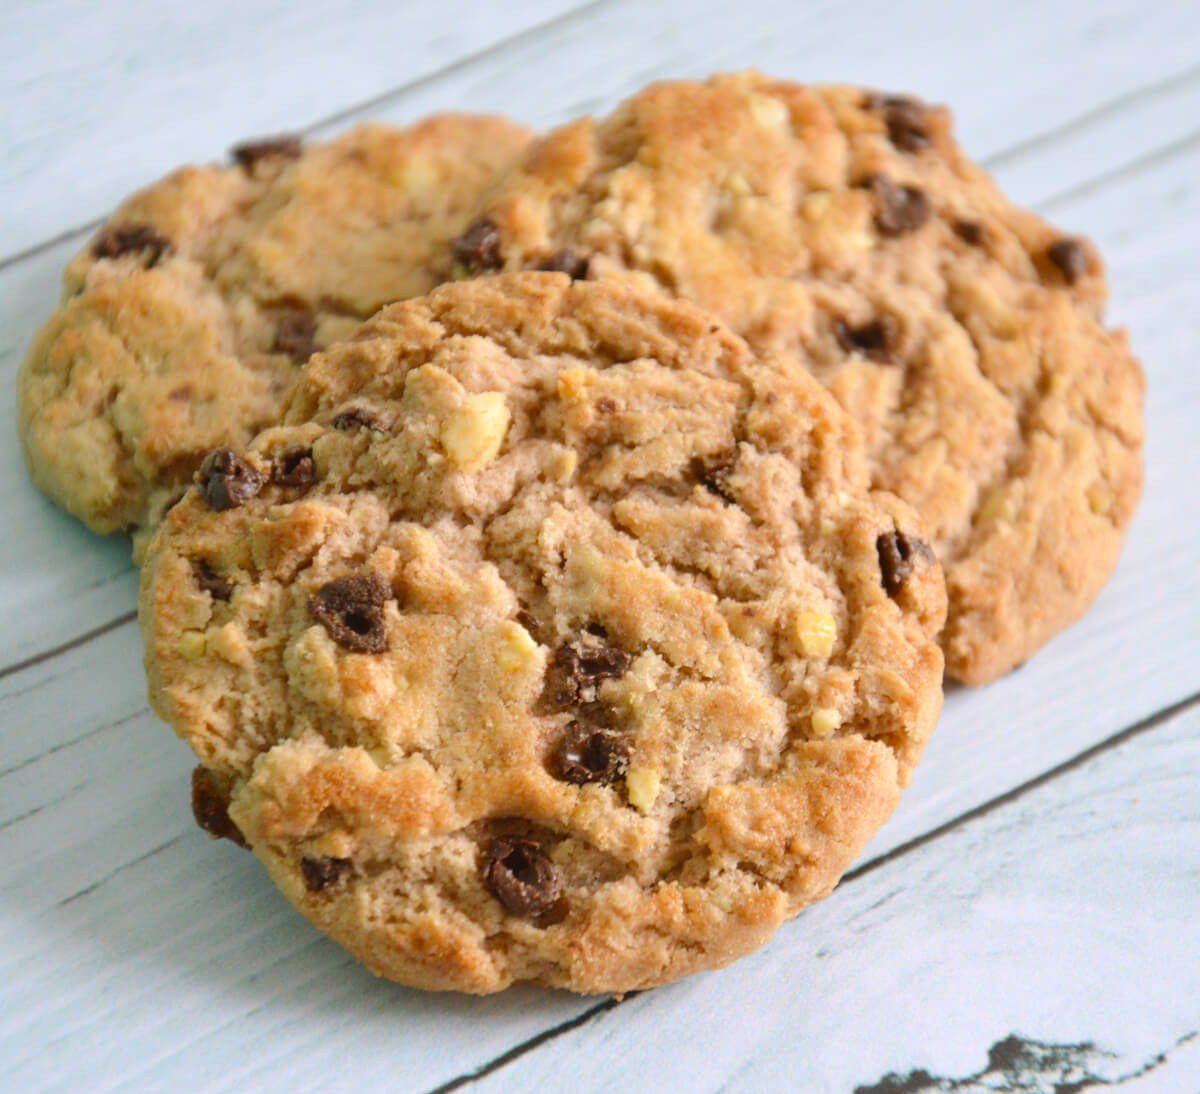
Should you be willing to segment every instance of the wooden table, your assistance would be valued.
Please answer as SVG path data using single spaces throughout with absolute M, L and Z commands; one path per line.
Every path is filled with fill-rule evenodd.
M 192 5 L 9 0 L 0 13 L 0 367 L 9 396 L 0 414 L 0 1088 L 7 1090 L 687 1090 L 1083 1090 L 1110 1083 L 1135 1091 L 1200 1091 L 1200 119 L 1200 6 L 1193 0 L 906 2 L 523 0 L 501 4 L 220 0 Z M 252 857 L 195 829 L 188 810 L 189 753 L 147 709 L 127 541 L 95 539 L 29 485 L 15 440 L 12 391 L 23 347 L 54 301 L 61 267 L 120 197 L 181 161 L 219 158 L 232 140 L 291 128 L 325 136 L 364 116 L 402 122 L 442 107 L 503 111 L 541 127 L 609 107 L 650 79 L 751 65 L 791 77 L 910 89 L 956 106 L 961 139 L 1016 199 L 1097 240 L 1110 262 L 1114 322 L 1129 324 L 1149 377 L 1148 489 L 1117 574 L 1089 615 L 1022 669 L 988 689 L 949 693 L 942 723 L 901 809 L 832 897 L 781 930 L 771 945 L 732 968 L 618 1002 L 522 988 L 489 1000 L 427 995 L 374 979 L 288 907 Z

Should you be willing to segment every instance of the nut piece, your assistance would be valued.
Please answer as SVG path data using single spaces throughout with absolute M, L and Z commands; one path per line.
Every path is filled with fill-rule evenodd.
M 631 768 L 625 778 L 627 796 L 630 804 L 645 814 L 655 804 L 661 785 L 661 777 L 657 771 L 649 768 Z
M 500 642 L 496 656 L 496 664 L 503 672 L 516 672 L 528 665 L 535 659 L 538 646 L 525 627 L 514 621 L 505 621 L 500 628 Z
M 1001 488 L 995 488 L 989 492 L 981 504 L 975 519 L 980 522 L 992 520 L 1005 521 L 1011 521 L 1014 515 L 1011 503 Z
M 468 396 L 463 405 L 452 413 L 443 424 L 440 436 L 442 446 L 449 459 L 461 470 L 469 473 L 479 471 L 495 458 L 507 432 L 511 419 L 503 394 L 498 392 L 486 392 Z
M 785 104 L 780 100 L 771 96 L 758 93 L 751 93 L 748 99 L 749 112 L 758 125 L 783 132 L 789 128 L 789 112 Z
M 833 734 L 842 724 L 842 714 L 834 708 L 817 708 L 811 716 L 812 733 L 819 738 L 824 738 Z
M 206 651 L 206 638 L 203 632 L 196 630 L 184 630 L 180 636 L 177 647 L 179 653 L 186 661 L 196 661 L 203 657 Z
M 837 622 L 830 613 L 819 611 L 803 611 L 797 615 L 794 626 L 796 639 L 800 650 L 807 657 L 827 658 L 833 650 L 837 635 Z

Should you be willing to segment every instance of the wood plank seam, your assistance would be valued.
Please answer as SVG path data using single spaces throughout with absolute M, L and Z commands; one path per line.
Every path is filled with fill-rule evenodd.
M 1008 805 L 1084 765 L 1101 754 L 1121 746 L 1135 738 L 1156 731 L 1200 704 L 1200 690 L 1138 721 L 1062 763 L 1006 792 L 983 803 L 846 873 L 839 884 L 839 889 L 947 835 L 954 830 Z M 572 1019 L 555 1026 L 513 1047 L 472 1071 L 429 1090 L 426 1094 L 441 1094 L 466 1087 L 563 1035 L 620 1006 L 625 1001 L 614 997 L 606 1000 Z M 632 998 L 641 993 L 633 992 L 623 998 Z
M 1102 190 L 1113 184 L 1135 177 L 1147 168 L 1160 166 L 1200 145 L 1200 129 L 1177 140 L 1164 145 L 1130 161 L 1081 182 L 1038 203 L 1038 208 L 1044 210 L 1051 209 Z
M 16 674 L 37 666 L 78 648 L 119 628 L 137 619 L 137 610 L 133 609 L 124 613 L 117 617 L 61 644 L 0 669 L 0 679 Z
M 1185 88 L 1200 77 L 1200 65 L 1186 69 L 1161 80 L 1129 91 L 1111 100 L 1106 101 L 1066 122 L 1009 146 L 981 160 L 981 165 L 990 170 L 1006 167 L 1046 147 L 1072 136 L 1096 123 L 1109 120 L 1130 108 Z

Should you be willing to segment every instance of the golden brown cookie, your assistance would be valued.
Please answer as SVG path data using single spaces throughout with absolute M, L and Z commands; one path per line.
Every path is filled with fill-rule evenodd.
M 446 242 L 464 228 L 466 209 L 530 138 L 527 130 L 502 118 L 447 114 L 402 129 L 381 125 L 360 126 L 334 141 L 303 146 L 298 138 L 278 138 L 234 148 L 234 166 L 186 167 L 128 200 L 64 272 L 64 301 L 37 335 L 21 372 L 19 427 L 32 477 L 53 499 L 98 532 L 133 531 L 137 554 L 165 507 L 178 496 L 207 452 L 221 443 L 244 445 L 258 430 L 276 421 L 284 393 L 311 352 L 335 340 L 385 303 L 425 293 L 446 276 Z
M 797 353 L 855 417 L 864 431 L 874 485 L 901 495 L 921 512 L 946 573 L 951 608 L 943 641 L 949 673 L 969 683 L 986 683 L 1024 660 L 1085 610 L 1113 570 L 1142 488 L 1143 376 L 1122 332 L 1106 331 L 1101 320 L 1106 291 L 1101 263 L 1092 246 L 1011 205 L 954 141 L 946 109 L 847 87 L 806 87 L 750 73 L 650 86 L 604 120 L 581 119 L 537 141 L 482 206 L 452 250 L 468 272 L 537 267 L 561 269 L 577 277 L 624 278 L 710 308 L 760 349 Z
M 206 461 L 198 484 L 166 516 L 146 558 L 140 606 L 152 702 L 201 758 L 194 802 L 204 828 L 247 841 L 291 902 L 378 973 L 424 988 L 492 992 L 520 980 L 590 992 L 636 990 L 724 964 L 764 943 L 784 919 L 826 894 L 897 803 L 941 708 L 943 581 L 916 514 L 894 496 L 871 492 L 857 428 L 805 371 L 760 355 L 698 308 L 614 283 L 573 283 L 559 273 L 466 280 L 380 312 L 349 339 L 313 356 L 291 398 L 284 425 L 264 432 L 244 451 L 220 450 Z

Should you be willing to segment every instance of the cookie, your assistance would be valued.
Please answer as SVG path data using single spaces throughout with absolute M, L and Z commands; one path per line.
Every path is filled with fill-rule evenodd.
M 528 131 L 502 118 L 443 114 L 406 129 L 367 124 L 329 142 L 306 145 L 288 136 L 235 147 L 233 166 L 185 167 L 127 201 L 65 270 L 63 301 L 32 343 L 20 377 L 19 430 L 32 476 L 39 487 L 96 532 L 132 531 L 137 555 L 164 508 L 180 494 L 205 454 L 221 444 L 243 445 L 261 428 L 276 422 L 284 393 L 311 352 L 346 333 L 383 304 L 424 293 L 445 278 L 446 242 L 464 229 L 466 211 L 493 176 L 529 141 Z
M 722 965 L 764 943 L 784 919 L 825 895 L 896 804 L 939 713 L 944 582 L 917 516 L 895 496 L 870 492 L 858 428 L 804 370 L 754 354 L 742 340 L 695 307 L 614 283 L 573 283 L 561 273 L 468 280 L 380 311 L 351 338 L 311 358 L 280 427 L 263 432 L 246 450 L 214 453 L 195 488 L 167 514 L 145 562 L 140 606 L 152 703 L 199 755 L 197 819 L 211 832 L 244 839 L 296 907 L 378 973 L 423 988 L 487 993 L 521 980 L 591 992 L 635 990 Z
M 1012 205 L 954 143 L 946 109 L 848 87 L 804 87 L 751 73 L 651 86 L 601 122 L 584 118 L 537 142 L 481 205 L 470 227 L 452 246 L 458 263 L 474 273 L 551 265 L 581 277 L 626 279 L 696 302 L 717 314 L 759 349 L 798 354 L 856 418 L 865 434 L 874 485 L 898 494 L 920 511 L 946 573 L 950 604 L 944 644 L 950 674 L 970 684 L 987 683 L 1023 661 L 1087 608 L 1114 568 L 1141 491 L 1144 379 L 1124 335 L 1101 324 L 1106 292 L 1101 261 L 1091 245 Z

